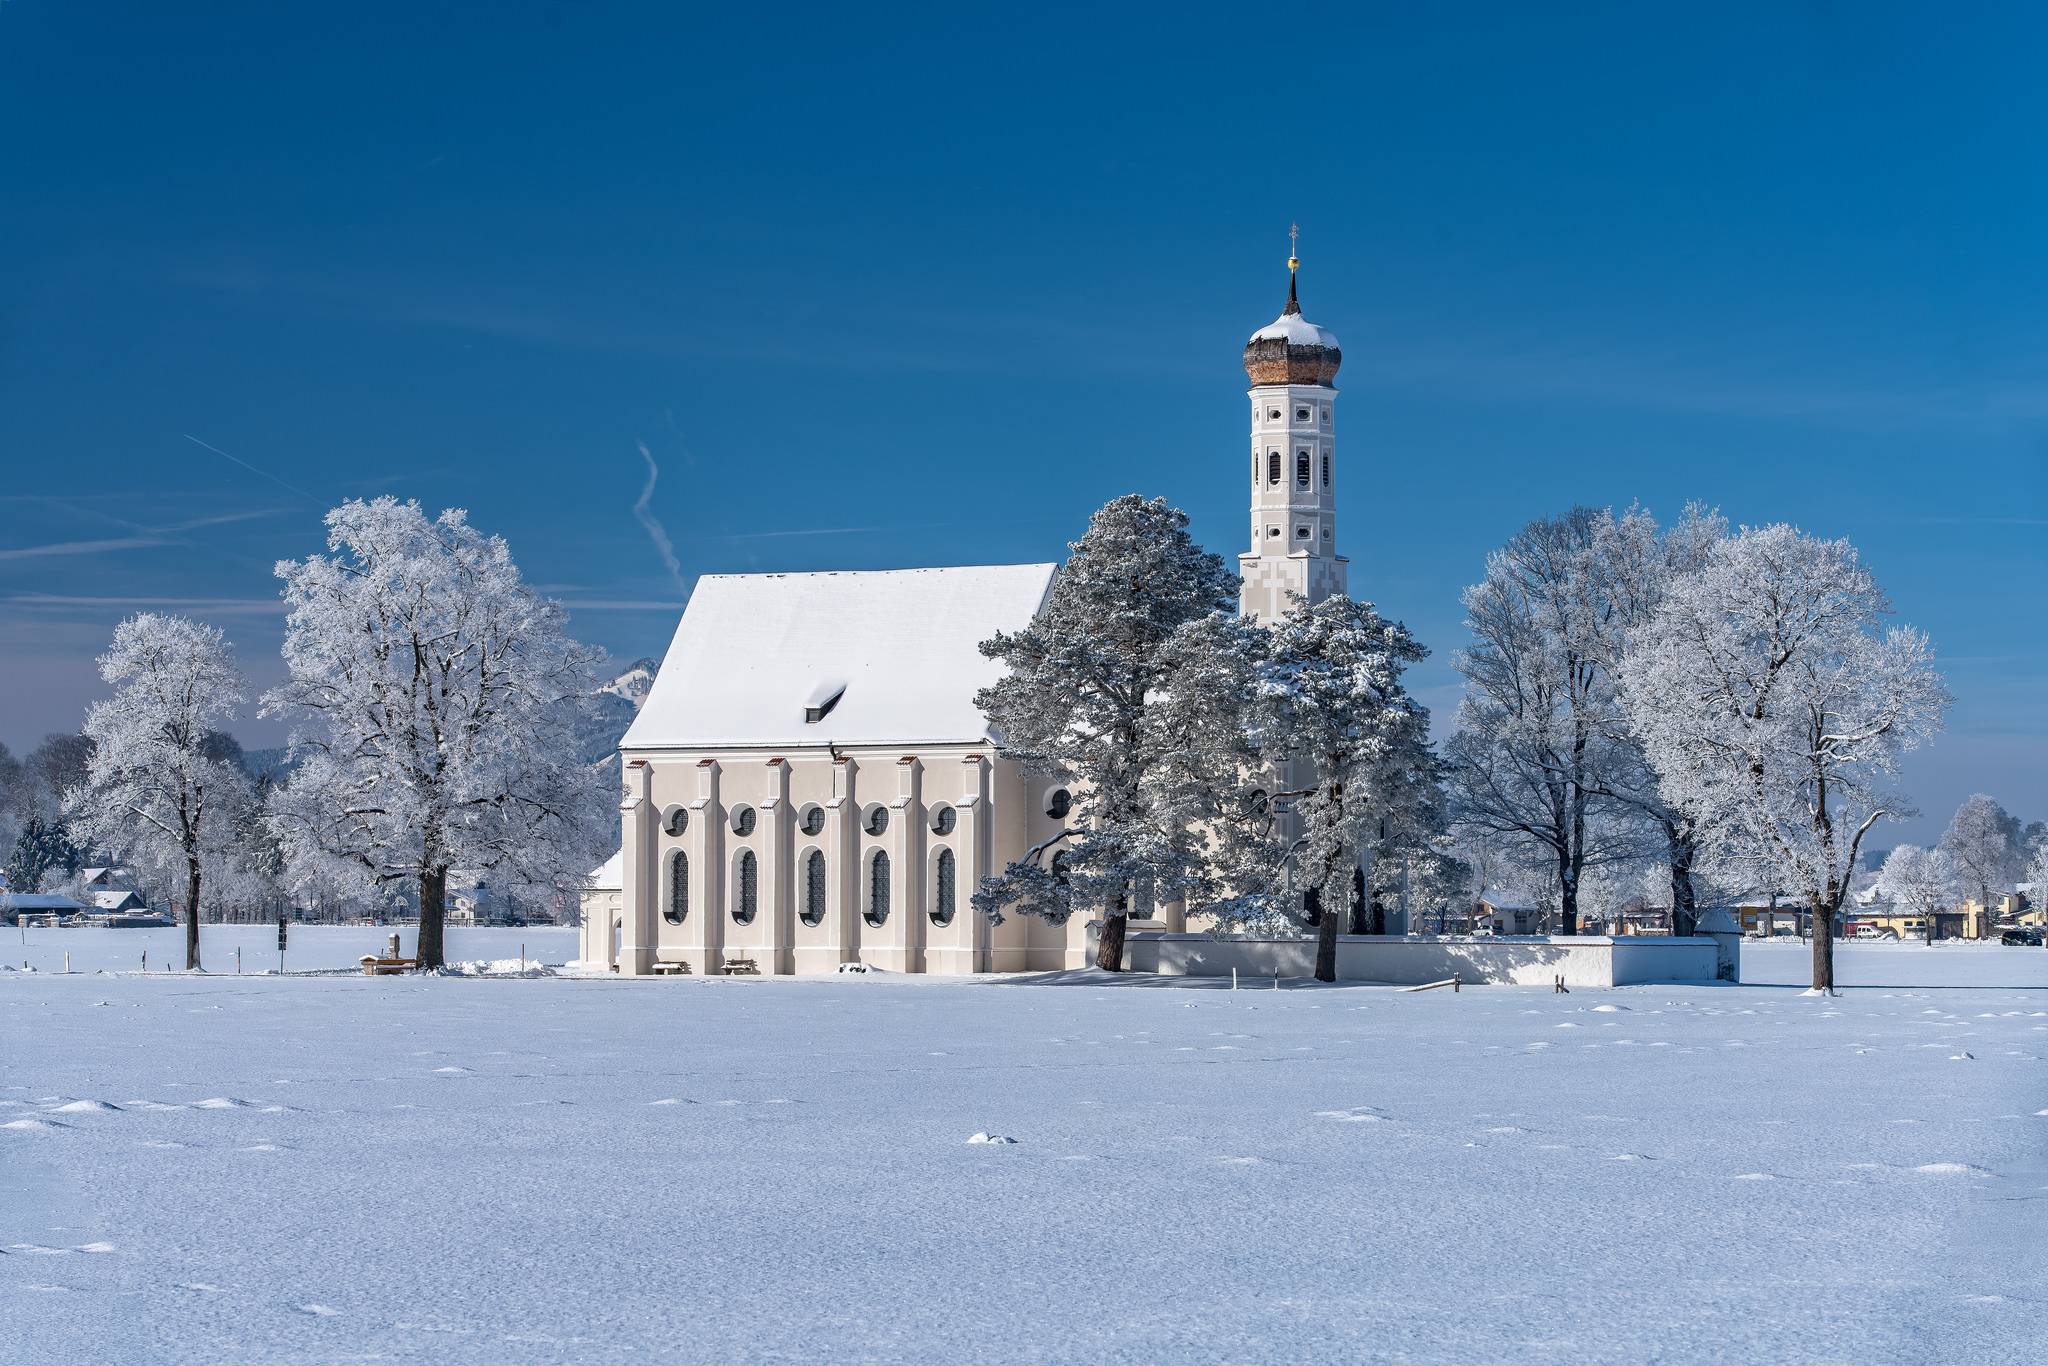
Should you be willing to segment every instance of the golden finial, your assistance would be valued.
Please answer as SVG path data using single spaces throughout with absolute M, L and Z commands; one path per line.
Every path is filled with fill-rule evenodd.
M 1300 264 L 1297 251 L 1299 230 L 1298 223 L 1291 223 L 1289 231 L 1290 241 L 1290 255 L 1287 262 L 1290 273 L 1297 271 Z

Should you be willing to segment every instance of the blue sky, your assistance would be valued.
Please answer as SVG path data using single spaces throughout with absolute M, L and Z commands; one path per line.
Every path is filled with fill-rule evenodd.
M 467 509 L 572 607 L 577 631 L 623 656 L 660 652 L 696 573 L 1053 559 L 1104 499 L 1136 489 L 1183 505 L 1212 549 L 1234 555 L 1242 537 L 1243 339 L 1280 309 L 1288 221 L 1301 222 L 1305 311 L 1341 336 L 1339 530 L 1357 592 L 1411 623 L 1436 651 L 1417 684 L 1447 714 L 1463 587 L 1519 524 L 1577 503 L 1713 501 L 1739 522 L 1782 520 L 1857 542 L 1906 619 L 1932 633 L 1958 699 L 1948 734 L 1909 773 L 1931 821 L 1980 788 L 2027 816 L 2048 816 L 2048 308 L 2046 11 L 2022 6 L 1740 5 L 1656 19 L 1630 6 L 1078 9 L 520 4 L 179 7 L 7 0 L 0 10 L 0 739 L 18 749 L 78 720 L 112 623 L 136 605 L 182 609 L 227 627 L 259 684 L 277 675 L 273 561 L 318 547 L 320 512 L 342 497 L 388 491 Z M 645 441 L 661 472 L 650 506 L 675 543 L 679 584 L 634 516 Z

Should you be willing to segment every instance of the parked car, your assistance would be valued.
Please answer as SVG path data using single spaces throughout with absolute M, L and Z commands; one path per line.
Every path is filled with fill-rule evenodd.
M 2001 937 L 2001 944 L 2011 946 L 2042 947 L 2044 937 L 2040 931 L 2024 927 L 2014 927 L 2004 931 Z
M 1859 924 L 1853 930 L 1850 937 L 1859 940 L 1877 940 L 1885 937 L 1885 933 L 1878 926 L 1867 924 Z

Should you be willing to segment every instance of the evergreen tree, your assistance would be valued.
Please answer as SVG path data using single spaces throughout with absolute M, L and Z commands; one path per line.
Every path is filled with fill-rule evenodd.
M 1420 848 L 1442 827 L 1437 762 L 1428 742 L 1428 712 L 1407 694 L 1402 673 L 1427 653 L 1402 624 L 1383 619 L 1372 605 L 1340 596 L 1294 610 L 1272 626 L 1258 669 L 1260 684 L 1252 724 L 1255 743 L 1270 763 L 1286 763 L 1306 777 L 1302 788 L 1289 793 L 1299 830 L 1291 850 L 1301 886 L 1314 894 L 1320 908 L 1315 974 L 1320 981 L 1336 980 L 1336 948 L 1362 854 Z
M 17 892 L 32 893 L 47 890 L 76 872 L 83 861 L 83 854 L 71 840 L 66 825 L 60 820 L 45 820 L 41 815 L 30 815 L 14 842 L 6 869 L 9 888 Z
M 986 881 L 974 896 L 975 909 L 998 922 L 1010 909 L 1063 923 L 1075 911 L 1100 912 L 1104 921 L 1096 963 L 1121 971 L 1127 920 L 1135 900 L 1174 900 L 1199 883 L 1202 871 L 1181 818 L 1180 796 L 1163 781 L 1177 757 L 1176 739 L 1155 717 L 1175 632 L 1188 623 L 1234 607 L 1239 582 L 1219 557 L 1199 548 L 1187 533 L 1187 515 L 1161 501 L 1127 494 L 1098 510 L 1055 581 L 1046 603 L 1028 626 L 982 643 L 982 653 L 1005 664 L 1007 676 L 975 697 L 1006 752 L 1032 773 L 1057 775 L 1074 786 L 1074 802 L 1062 830 Z

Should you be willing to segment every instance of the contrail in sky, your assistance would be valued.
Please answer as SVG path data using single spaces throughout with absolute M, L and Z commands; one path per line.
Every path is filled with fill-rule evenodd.
M 316 503 L 321 501 L 310 493 L 211 444 L 189 433 L 181 433 L 185 439 L 208 450 L 257 475 L 291 492 Z
M 645 441 L 639 441 L 637 447 L 647 466 L 647 480 L 633 508 L 634 514 L 649 534 L 678 588 L 686 588 L 679 561 L 662 523 L 650 510 L 650 503 L 660 471 Z

